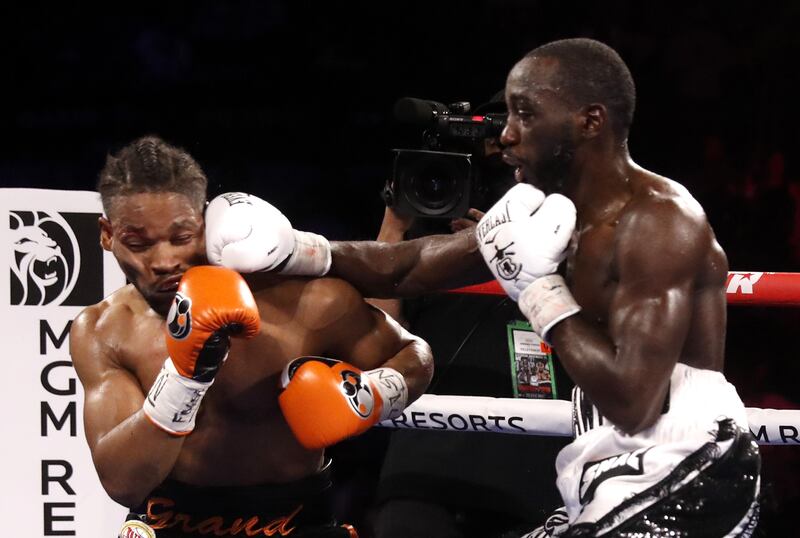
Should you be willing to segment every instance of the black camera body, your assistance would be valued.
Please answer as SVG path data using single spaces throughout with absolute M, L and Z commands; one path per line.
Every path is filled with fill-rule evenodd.
M 454 218 L 463 216 L 470 207 L 471 198 L 480 186 L 479 173 L 474 163 L 475 150 L 482 151 L 481 147 L 485 139 L 499 137 L 506 122 L 506 113 L 469 114 L 471 107 L 467 101 L 446 105 L 437 102 L 411 98 L 402 98 L 395 104 L 394 113 L 398 121 L 424 126 L 422 149 L 394 149 L 394 161 L 392 177 L 383 192 L 384 201 L 402 215 L 433 218 Z

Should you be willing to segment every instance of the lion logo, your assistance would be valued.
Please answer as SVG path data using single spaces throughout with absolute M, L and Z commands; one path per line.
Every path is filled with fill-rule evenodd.
M 80 252 L 77 239 L 71 228 L 63 217 L 57 213 L 49 213 L 42 211 L 10 211 L 9 216 L 13 250 L 13 260 L 11 268 L 11 303 L 17 305 L 32 305 L 61 304 L 72 292 L 79 277 L 76 268 L 80 267 Z

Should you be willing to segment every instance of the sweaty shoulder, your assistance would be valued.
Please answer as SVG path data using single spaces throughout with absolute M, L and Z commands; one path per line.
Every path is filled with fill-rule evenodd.
M 620 215 L 619 224 L 619 233 L 623 234 L 628 233 L 639 234 L 638 240 L 658 240 L 662 238 L 681 241 L 698 239 L 711 232 L 704 210 L 687 189 L 675 181 L 650 173 L 644 173 L 639 175 L 633 188 L 633 196 Z
M 685 187 L 669 179 L 646 172 L 638 175 L 633 186 L 633 196 L 619 216 L 616 237 L 616 250 L 619 267 L 655 269 L 659 266 L 663 269 L 696 272 L 710 253 L 719 249 L 703 209 Z
M 623 218 L 633 219 L 640 218 L 651 218 L 676 220 L 685 224 L 695 224 L 702 227 L 707 225 L 706 215 L 702 207 L 683 185 L 667 178 L 650 173 L 642 173 L 634 186 L 633 196 L 628 204 Z
M 99 303 L 85 308 L 73 321 L 70 332 L 70 351 L 75 364 L 79 369 L 82 362 L 109 359 L 113 359 L 114 350 L 118 348 L 121 341 L 130 330 L 133 323 L 137 305 L 133 299 L 132 286 L 128 285 L 115 292 Z

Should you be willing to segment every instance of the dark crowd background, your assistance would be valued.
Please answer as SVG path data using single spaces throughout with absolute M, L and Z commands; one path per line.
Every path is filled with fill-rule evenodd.
M 522 0 L 320 3 L 251 0 L 231 2 L 198 1 L 125 4 L 124 10 L 70 3 L 0 7 L 0 51 L 3 97 L 0 102 L 0 186 L 92 189 L 105 156 L 136 137 L 153 132 L 189 150 L 207 170 L 212 195 L 229 190 L 245 190 L 267 198 L 286 213 L 296 227 L 320 232 L 332 239 L 370 239 L 376 235 L 383 211 L 379 192 L 391 169 L 391 148 L 417 146 L 420 133 L 392 122 L 391 107 L 396 98 L 412 96 L 446 102 L 468 100 L 477 105 L 502 87 L 509 68 L 527 51 L 551 39 L 579 36 L 598 38 L 617 49 L 630 67 L 637 85 L 638 105 L 629 145 L 637 163 L 683 183 L 704 205 L 733 270 L 800 271 L 800 107 L 796 104 L 800 79 L 800 2 L 639 2 L 628 0 L 597 2 Z M 797 329 L 800 325 L 799 310 L 738 307 L 729 309 L 727 372 L 749 406 L 800 408 Z M 765 527 L 778 529 L 792 508 L 800 508 L 800 449 L 770 446 L 764 450 Z

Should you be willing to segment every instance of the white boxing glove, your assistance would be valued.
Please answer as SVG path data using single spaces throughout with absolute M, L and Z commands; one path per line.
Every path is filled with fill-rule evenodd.
M 575 226 L 576 212 L 574 204 L 563 195 L 555 194 L 545 197 L 543 193 L 529 184 L 518 184 L 508 191 L 483 217 L 476 228 L 476 234 L 483 257 L 495 277 L 513 300 L 517 301 L 521 292 L 538 277 L 554 273 L 566 254 L 566 250 Z
M 294 230 L 289 221 L 278 209 L 259 197 L 239 192 L 221 194 L 210 202 L 206 210 L 205 221 L 206 228 L 205 235 L 207 258 L 211 264 L 220 265 L 244 273 L 276 270 L 283 274 L 311 276 L 321 276 L 327 273 L 331 264 L 330 244 L 325 237 L 316 234 Z
M 530 184 L 518 184 L 508 191 L 483 217 L 475 230 L 483 257 L 495 277 L 510 297 L 520 303 L 520 309 L 530 321 L 535 332 L 547 341 L 547 333 L 556 323 L 580 310 L 560 276 L 554 274 L 564 257 L 576 223 L 576 210 L 572 201 L 560 194 L 545 195 Z

